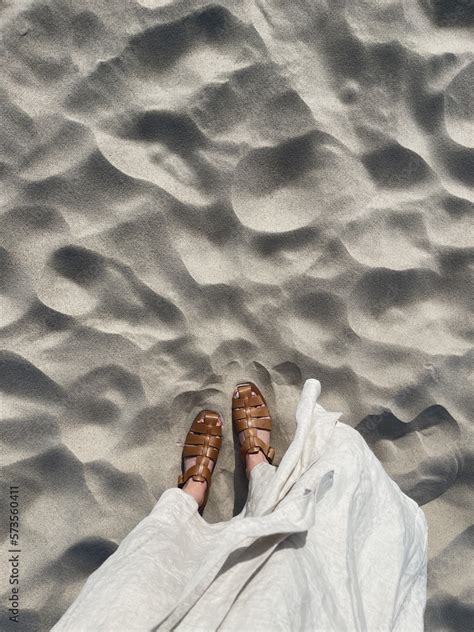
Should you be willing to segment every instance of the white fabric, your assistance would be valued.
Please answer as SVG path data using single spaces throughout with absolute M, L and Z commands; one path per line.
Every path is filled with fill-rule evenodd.
M 229 521 L 210 525 L 197 513 L 197 503 L 181 489 L 166 490 L 150 514 L 123 541 L 114 554 L 89 578 L 77 599 L 54 628 L 54 632 L 177 630 L 191 632 L 221 630 L 245 632 L 256 631 L 360 631 L 379 632 L 388 630 L 412 632 L 423 629 L 423 615 L 426 598 L 427 530 L 424 514 L 389 477 L 357 431 L 337 421 L 342 413 L 328 412 L 316 402 L 321 390 L 319 380 L 306 381 L 296 413 L 297 431 L 278 468 L 262 463 L 251 472 L 248 501 L 241 513 Z

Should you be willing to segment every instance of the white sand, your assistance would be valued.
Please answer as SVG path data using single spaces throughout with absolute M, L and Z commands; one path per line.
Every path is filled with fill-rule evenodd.
M 226 414 L 226 437 L 206 514 L 208 521 L 227 519 L 243 505 L 245 479 L 233 446 L 229 409 L 231 388 L 239 379 L 252 378 L 265 391 L 275 420 L 273 443 L 281 456 L 293 433 L 293 408 L 304 378 L 315 377 L 322 382 L 322 405 L 344 413 L 343 421 L 358 428 L 403 490 L 422 504 L 429 522 L 431 557 L 427 630 L 465 630 L 474 604 L 465 562 L 472 538 L 472 389 L 472 286 L 469 275 L 473 239 L 473 61 L 470 3 L 459 1 L 414 2 L 228 1 L 213 5 L 195 1 L 64 0 L 18 1 L 0 4 L 2 65 L 1 110 L 0 312 L 1 468 L 2 538 L 7 534 L 8 485 L 21 487 L 21 624 L 15 630 L 47 630 L 60 617 L 84 581 L 177 477 L 182 443 L 193 415 L 205 405 Z M 0 611 L 0 629 L 10 629 L 6 609 Z M 0 592 L 4 598 L 10 589 L 2 572 Z M 7 556 L 5 540 L 0 568 Z

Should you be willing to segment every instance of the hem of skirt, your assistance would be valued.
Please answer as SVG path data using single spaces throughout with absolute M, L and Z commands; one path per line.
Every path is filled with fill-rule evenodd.
M 253 478 L 257 475 L 259 474 L 260 470 L 264 469 L 266 467 L 274 468 L 276 466 L 274 466 L 269 463 L 265 461 L 263 461 L 254 466 L 250 472 L 250 475 L 249 480 Z
M 176 487 L 177 488 L 169 488 L 164 491 L 153 508 L 150 514 L 151 516 L 155 511 L 159 511 L 163 503 L 172 502 L 182 505 L 191 513 L 198 510 L 198 503 L 191 495 Z M 173 495 L 174 499 L 172 500 Z

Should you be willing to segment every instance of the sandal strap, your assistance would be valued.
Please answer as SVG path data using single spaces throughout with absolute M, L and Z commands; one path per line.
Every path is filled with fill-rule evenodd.
M 206 447 L 204 453 L 201 446 L 184 446 L 183 451 L 183 458 L 203 456 L 215 463 L 217 459 L 219 451 L 218 449 L 211 446 Z
M 268 408 L 264 399 L 255 385 L 250 383 L 237 386 L 239 397 L 233 398 L 232 405 L 232 412 L 233 422 L 237 433 L 244 433 L 244 438 L 240 450 L 243 460 L 246 454 L 261 451 L 271 464 L 275 455 L 275 450 L 262 440 L 257 434 L 257 430 L 266 430 L 271 431 L 272 427 L 272 420 Z
M 199 456 L 196 463 L 196 464 L 187 469 L 183 474 L 179 476 L 178 485 L 181 486 L 185 484 L 188 479 L 192 477 L 194 481 L 207 482 L 209 488 L 211 481 L 211 476 L 212 474 L 210 470 L 207 466 L 205 462 L 199 462 Z
M 245 419 L 249 420 L 253 418 L 266 417 L 270 417 L 269 411 L 267 406 L 263 405 L 259 407 L 251 407 L 247 406 L 243 408 L 234 409 L 233 414 L 233 420 Z
M 216 425 L 207 424 L 204 422 L 199 422 L 195 420 L 191 426 L 190 431 L 196 434 L 220 436 L 221 434 L 221 427 Z
M 217 424 L 219 418 L 218 414 L 211 411 L 201 411 L 195 418 L 187 435 L 183 447 L 182 458 L 192 457 L 196 456 L 196 462 L 179 476 L 178 481 L 178 486 L 182 487 L 191 476 L 195 481 L 207 482 L 206 497 L 206 501 L 211 481 L 212 473 L 210 467 L 212 463 L 216 463 L 222 443 L 222 427 Z M 203 422 L 198 422 L 201 418 Z M 204 507 L 204 502 L 201 509 Z
M 243 431 L 249 428 L 254 428 L 258 429 L 271 431 L 272 427 L 272 423 L 271 419 L 259 419 L 252 418 L 248 419 L 240 419 L 234 420 L 234 425 L 237 432 Z
M 241 408 L 245 408 L 246 405 L 251 407 L 258 406 L 264 404 L 261 397 L 257 396 L 250 396 L 246 398 L 245 397 L 233 398 L 232 401 L 232 409 Z
M 220 449 L 222 442 L 222 436 L 202 435 L 188 433 L 184 445 L 201 446 L 208 446 L 208 445 L 217 449 Z
M 259 437 L 255 435 L 249 435 L 245 434 L 243 442 L 240 449 L 242 458 L 245 458 L 245 455 L 249 453 L 255 453 L 261 450 L 267 458 L 273 460 L 274 450 Z

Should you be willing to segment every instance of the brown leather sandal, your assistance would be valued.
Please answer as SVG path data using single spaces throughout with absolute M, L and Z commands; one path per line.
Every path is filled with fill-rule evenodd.
M 245 464 L 245 458 L 246 454 L 252 454 L 261 451 L 264 455 L 269 463 L 272 464 L 275 454 L 275 450 L 263 441 L 257 434 L 258 429 L 271 431 L 272 427 L 272 420 L 265 399 L 256 385 L 251 382 L 238 384 L 235 389 L 239 393 L 239 398 L 232 397 L 232 419 L 237 433 L 244 432 L 244 439 L 240 448 L 242 458 Z
M 201 514 L 207 502 L 211 481 L 212 473 L 209 466 L 212 462 L 216 463 L 222 442 L 222 425 L 217 425 L 220 417 L 216 412 L 209 410 L 202 410 L 195 418 L 187 435 L 185 441 L 182 454 L 182 468 L 183 472 L 178 479 L 178 487 L 182 488 L 188 479 L 192 477 L 194 481 L 207 482 L 206 492 L 203 502 L 198 509 Z M 184 459 L 190 457 L 196 456 L 196 462 L 184 472 Z M 205 420 L 202 423 L 197 421 L 201 419 Z

